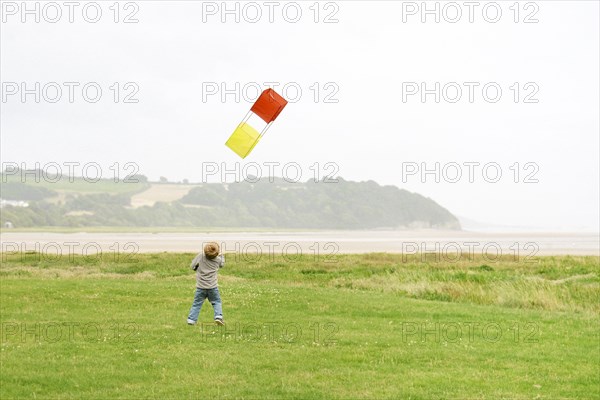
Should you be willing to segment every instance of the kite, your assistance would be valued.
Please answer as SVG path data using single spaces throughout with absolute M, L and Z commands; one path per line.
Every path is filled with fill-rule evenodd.
M 229 138 L 225 144 L 228 147 L 243 159 L 250 153 L 272 124 L 281 112 L 288 102 L 271 88 L 263 91 L 250 110 Z M 260 133 L 246 122 L 254 114 L 261 118 L 267 124 Z

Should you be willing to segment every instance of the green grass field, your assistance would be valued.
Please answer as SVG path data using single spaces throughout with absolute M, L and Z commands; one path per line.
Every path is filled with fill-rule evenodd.
M 49 261 L 38 254 L 2 255 L 0 298 L 2 328 L 0 398 L 174 398 L 254 398 L 553 399 L 600 398 L 600 274 L 598 257 L 540 257 L 529 263 L 508 258 L 492 263 L 476 258 L 453 263 L 387 254 L 340 255 L 328 261 L 311 257 L 247 260 L 230 253 L 219 279 L 227 327 L 219 329 L 212 324 L 212 306 L 205 302 L 198 326 L 187 326 L 185 321 L 192 299 L 195 281 L 189 263 L 193 254 L 144 254 L 115 260 L 113 254 L 95 258 L 67 257 Z

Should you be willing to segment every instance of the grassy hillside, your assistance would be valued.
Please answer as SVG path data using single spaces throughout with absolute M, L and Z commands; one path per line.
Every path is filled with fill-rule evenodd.
M 103 193 L 114 194 L 133 194 L 147 189 L 149 185 L 144 177 L 139 176 L 139 182 L 124 182 L 122 179 L 116 182 L 112 179 L 100 179 L 96 181 L 89 178 L 87 180 L 80 177 L 74 177 L 64 176 L 59 179 L 55 177 L 50 177 L 46 179 L 39 178 L 37 182 L 34 176 L 25 176 L 25 180 L 19 174 L 0 174 L 0 180 L 3 192 L 8 186 L 25 190 L 29 187 L 44 189 L 50 191 L 46 197 L 50 197 L 59 193 L 78 194 Z M 5 193 L 3 193 L 1 198 L 10 199 Z M 14 200 L 26 200 L 18 198 Z
M 139 184 L 116 183 L 105 180 L 96 184 L 79 182 L 68 190 L 59 185 L 50 190 L 44 187 L 16 182 L 4 183 L 3 193 L 8 193 L 10 199 L 31 201 L 30 207 L 4 207 L 0 223 L 11 222 L 16 228 L 49 227 L 174 227 L 189 228 L 211 226 L 225 228 L 322 229 L 432 228 L 445 229 L 461 229 L 458 219 L 447 210 L 431 199 L 391 186 L 381 186 L 374 182 L 350 182 L 339 178 L 337 183 L 316 182 L 288 183 L 281 179 L 273 181 L 266 178 L 257 182 L 241 182 L 226 184 L 181 185 L 177 184 L 149 184 L 141 180 Z M 74 191 L 78 186 L 87 187 L 82 193 Z M 106 188 L 97 192 L 91 189 Z
M 164 254 L 115 258 L 113 254 L 95 258 L 74 257 L 42 262 L 38 254 L 5 255 L 0 269 L 2 332 L 0 398 L 361 398 L 560 399 L 598 398 L 600 394 L 599 346 L 600 276 L 597 257 L 542 257 L 531 263 L 516 262 L 508 258 L 489 265 L 477 258 L 454 264 L 429 262 L 387 254 L 341 255 L 328 260 L 305 256 L 292 261 L 279 257 L 252 263 L 230 254 L 219 278 L 227 327 L 215 328 L 210 304 L 204 303 L 199 326 L 186 326 L 185 321 L 193 295 L 194 275 L 188 268 L 192 254 Z

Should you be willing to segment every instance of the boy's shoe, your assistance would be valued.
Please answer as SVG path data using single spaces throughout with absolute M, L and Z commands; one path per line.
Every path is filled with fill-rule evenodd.
M 197 322 L 190 319 L 187 319 L 187 324 L 190 325 L 195 325 L 196 323 Z
M 215 320 L 214 320 L 216 324 L 220 326 L 224 326 L 225 325 L 223 320 L 220 318 L 215 318 Z

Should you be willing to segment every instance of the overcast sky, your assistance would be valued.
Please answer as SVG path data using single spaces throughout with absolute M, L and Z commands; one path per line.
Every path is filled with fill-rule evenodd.
M 33 13 L 23 13 L 21 2 L 2 2 L 1 47 L 1 162 L 25 162 L 27 167 L 69 162 L 100 163 L 105 177 L 113 174 L 109 167 L 118 161 L 122 176 L 126 174 L 124 163 L 133 162 L 151 179 L 203 181 L 203 170 L 217 163 L 232 168 L 256 162 L 266 176 L 269 162 L 279 162 L 274 174 L 294 179 L 295 168 L 282 169 L 282 165 L 300 164 L 303 181 L 313 177 L 317 162 L 322 175 L 332 171 L 349 180 L 370 180 L 393 185 L 430 197 L 457 215 L 494 224 L 575 230 L 599 228 L 599 7 L 596 1 L 556 1 L 479 3 L 470 8 L 463 3 L 428 2 L 429 10 L 439 9 L 439 24 L 435 14 L 422 14 L 422 2 L 365 1 L 252 3 L 228 2 L 229 14 L 224 13 L 222 2 L 168 1 L 121 2 L 117 10 L 111 2 L 81 2 L 71 10 L 62 3 L 27 2 Z M 256 98 L 256 87 L 266 88 L 268 82 L 291 101 L 250 156 L 243 161 L 223 145 Z M 439 162 L 439 182 L 434 173 L 421 174 L 423 168 L 435 171 Z M 98 86 L 103 94 L 94 103 Z M 31 90 L 22 99 L 22 89 Z M 230 90 L 223 99 L 221 89 Z M 421 89 L 430 90 L 423 99 Z M 260 130 L 261 122 L 251 123 Z

